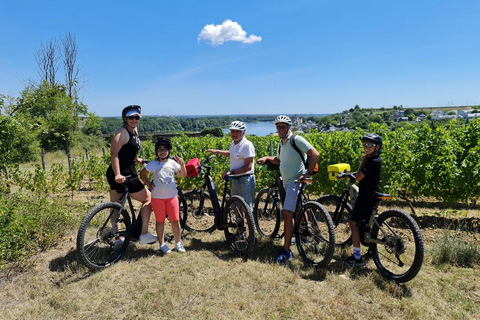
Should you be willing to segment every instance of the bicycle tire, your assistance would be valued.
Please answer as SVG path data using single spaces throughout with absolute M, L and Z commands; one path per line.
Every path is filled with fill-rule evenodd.
M 115 211 L 119 212 L 121 208 L 120 204 L 116 202 L 107 202 L 96 206 L 89 212 L 83 220 L 78 231 L 77 238 L 77 250 L 83 263 L 91 269 L 98 270 L 106 268 L 120 259 L 127 249 L 133 229 L 131 223 L 130 216 L 125 207 L 121 212 L 121 216 L 118 221 L 118 226 L 114 233 L 112 232 L 111 218 Z M 120 248 L 115 248 L 114 242 L 123 236 L 123 243 Z
M 257 230 L 260 235 L 266 237 L 275 238 L 279 230 L 281 221 L 281 212 L 279 204 L 269 192 L 270 188 L 265 188 L 260 190 L 255 199 L 254 209 L 253 211 L 255 224 Z
M 407 282 L 413 279 L 417 275 L 421 268 L 424 257 L 424 241 L 419 227 L 415 220 L 405 212 L 400 210 L 387 210 L 379 215 L 377 219 L 378 225 L 372 226 L 371 235 L 374 240 L 378 236 L 384 239 L 388 236 L 387 243 L 383 245 L 381 244 L 370 244 L 370 252 L 372 253 L 375 264 L 380 271 L 386 278 L 394 280 L 399 283 Z M 386 234 L 379 232 L 378 224 Z
M 230 197 L 227 202 L 224 211 L 224 218 L 226 222 L 226 226 L 224 232 L 228 246 L 235 252 L 239 253 L 242 256 L 246 256 L 251 249 L 255 244 L 255 227 L 253 215 L 251 208 L 244 200 L 242 197 L 236 195 Z
M 346 205 L 342 204 L 342 197 L 335 195 L 327 195 L 319 198 L 316 201 L 325 207 L 329 213 L 332 219 L 333 223 L 335 227 L 335 245 L 341 248 L 349 246 L 352 244 L 351 235 L 351 228 L 349 222 L 353 211 L 351 206 L 348 202 Z
M 325 267 L 329 264 L 333 256 L 335 249 L 335 229 L 329 213 L 322 205 L 314 201 L 310 201 L 305 204 L 303 208 L 298 214 L 295 220 L 295 237 L 297 248 L 305 264 L 320 268 Z
M 183 232 L 185 230 L 188 212 L 187 203 L 185 199 L 185 197 L 182 191 L 180 190 L 178 190 L 178 194 L 177 195 L 179 202 L 179 213 L 181 232 Z
M 185 220 L 185 229 L 189 231 L 204 232 L 211 232 L 216 229 L 215 222 L 215 215 L 212 202 L 210 196 L 207 192 L 202 192 L 198 190 L 192 190 L 184 193 L 184 197 L 186 204 L 187 212 L 187 216 Z

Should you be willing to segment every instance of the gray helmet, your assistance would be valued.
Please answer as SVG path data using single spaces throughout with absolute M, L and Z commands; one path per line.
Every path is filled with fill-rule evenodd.
M 231 130 L 235 130 L 244 131 L 246 130 L 246 124 L 244 122 L 238 121 L 233 121 L 230 125 L 229 129 Z
M 360 138 L 360 139 L 362 142 L 366 140 L 371 141 L 378 145 L 382 146 L 383 142 L 381 136 L 373 133 L 368 133 Z
M 293 124 L 292 123 L 291 119 L 288 116 L 284 115 L 280 115 L 275 119 L 274 123 L 275 125 L 279 123 L 285 123 L 289 125 Z

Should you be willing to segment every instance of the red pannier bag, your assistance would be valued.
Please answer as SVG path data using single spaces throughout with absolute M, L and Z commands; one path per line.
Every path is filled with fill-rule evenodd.
M 192 158 L 194 159 L 190 159 L 186 165 L 187 175 L 191 178 L 193 178 L 197 176 L 199 172 L 199 170 L 200 160 L 197 158 Z

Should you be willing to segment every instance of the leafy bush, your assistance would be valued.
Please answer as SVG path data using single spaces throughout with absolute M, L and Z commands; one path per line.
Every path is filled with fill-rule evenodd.
M 71 203 L 58 199 L 48 199 L 45 197 L 33 197 L 28 193 L 17 192 L 16 194 L 0 195 L 0 267 L 7 262 L 13 262 L 38 250 L 44 250 L 52 246 L 69 230 L 74 226 Z

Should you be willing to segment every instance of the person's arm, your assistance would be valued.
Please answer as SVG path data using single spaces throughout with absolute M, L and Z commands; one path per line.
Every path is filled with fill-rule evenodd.
M 225 175 L 233 174 L 237 175 L 245 173 L 251 171 L 251 170 L 253 166 L 254 157 L 244 158 L 244 165 L 241 167 L 237 169 L 233 170 L 235 172 L 232 172 L 232 170 L 226 172 Z
M 150 180 L 148 176 L 148 170 L 145 168 L 143 168 L 140 173 L 140 178 L 143 182 L 149 189 L 153 189 L 155 185 Z
M 266 163 L 267 161 L 272 163 L 273 164 L 278 165 L 280 164 L 280 160 L 275 156 L 270 156 L 266 157 L 262 157 L 258 159 L 257 160 L 257 164 L 262 165 Z
M 219 154 L 225 157 L 230 158 L 230 152 L 226 150 L 209 149 L 207 149 L 207 153 L 212 154 Z
M 112 167 L 115 177 L 115 182 L 119 183 L 123 183 L 125 179 L 123 175 L 121 175 L 118 154 L 124 144 L 128 142 L 128 137 L 129 139 L 128 133 L 125 128 L 120 128 L 115 134 L 112 139 L 111 146 L 111 163 Z
M 365 176 L 365 175 L 362 171 L 366 162 L 368 159 L 367 155 L 363 155 L 361 159 L 361 162 L 357 170 L 356 177 L 356 181 L 361 181 Z
M 177 172 L 177 173 L 180 177 L 185 178 L 187 174 L 186 167 L 183 159 L 177 155 L 174 158 L 180 166 L 180 168 Z

